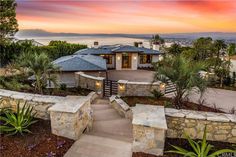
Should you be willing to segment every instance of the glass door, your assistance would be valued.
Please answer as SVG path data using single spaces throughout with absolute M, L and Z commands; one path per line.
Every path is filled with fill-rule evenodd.
M 132 55 L 128 53 L 123 53 L 122 56 L 122 68 L 127 68 L 125 69 L 131 68 L 131 60 L 132 62 L 131 58 L 132 60 Z

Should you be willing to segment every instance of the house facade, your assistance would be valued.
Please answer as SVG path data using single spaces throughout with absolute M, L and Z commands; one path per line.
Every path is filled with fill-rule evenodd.
M 153 62 L 157 62 L 161 57 L 161 53 L 157 49 L 157 47 L 153 46 L 153 49 L 144 48 L 141 43 L 138 47 L 127 45 L 116 45 L 98 46 L 98 42 L 97 44 L 96 41 L 93 48 L 89 48 L 77 51 L 75 54 L 80 55 L 94 55 L 99 56 L 105 59 L 107 64 L 107 69 L 124 70 L 135 70 L 145 68 L 151 68 Z

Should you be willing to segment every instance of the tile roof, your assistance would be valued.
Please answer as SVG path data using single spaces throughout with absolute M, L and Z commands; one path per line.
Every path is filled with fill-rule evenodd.
M 74 53 L 77 54 L 83 54 L 81 55 L 89 54 L 93 55 L 108 54 L 112 54 L 126 52 L 137 52 L 143 54 L 162 54 L 159 51 L 142 47 L 138 47 L 127 45 L 104 45 L 106 46 L 101 46 L 97 48 L 89 48 L 80 50 Z
M 56 59 L 58 60 L 53 61 L 54 64 L 59 67 L 61 71 L 90 71 L 101 70 L 105 70 L 107 69 L 106 65 L 106 61 L 101 57 L 92 55 L 69 55 L 71 56 L 66 56 Z

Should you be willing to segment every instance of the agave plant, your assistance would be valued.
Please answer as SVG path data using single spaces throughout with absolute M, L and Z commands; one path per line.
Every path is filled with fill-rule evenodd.
M 23 135 L 24 131 L 25 132 L 31 133 L 31 131 L 27 128 L 31 125 L 37 122 L 37 120 L 34 120 L 34 116 L 36 115 L 36 112 L 33 112 L 33 107 L 28 106 L 26 102 L 21 110 L 19 101 L 17 105 L 17 110 L 15 114 L 12 110 L 3 110 L 4 114 L 0 116 L 0 121 L 4 123 L 0 127 L 0 132 L 2 133 L 6 133 L 9 135 L 13 135 L 19 133 Z
M 166 151 L 169 153 L 173 153 L 183 155 L 185 157 L 216 157 L 224 153 L 235 153 L 236 151 L 236 150 L 232 150 L 228 149 L 217 150 L 216 152 L 212 152 L 214 146 L 209 144 L 206 139 L 206 126 L 204 132 L 204 133 L 202 141 L 199 141 L 197 142 L 191 139 L 189 135 L 185 135 L 192 149 L 191 151 L 177 146 L 172 145 L 172 147 L 176 150 Z M 213 153 L 210 153 L 211 152 Z

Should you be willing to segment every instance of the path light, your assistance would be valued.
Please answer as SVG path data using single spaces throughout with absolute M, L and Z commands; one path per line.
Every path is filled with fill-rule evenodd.
M 96 87 L 101 87 L 101 82 L 100 81 L 96 81 Z
M 160 86 L 160 90 L 165 90 L 166 83 L 165 85 L 165 83 L 161 83 Z
M 122 90 L 120 91 L 125 90 L 125 85 L 123 84 L 119 84 L 119 89 Z

